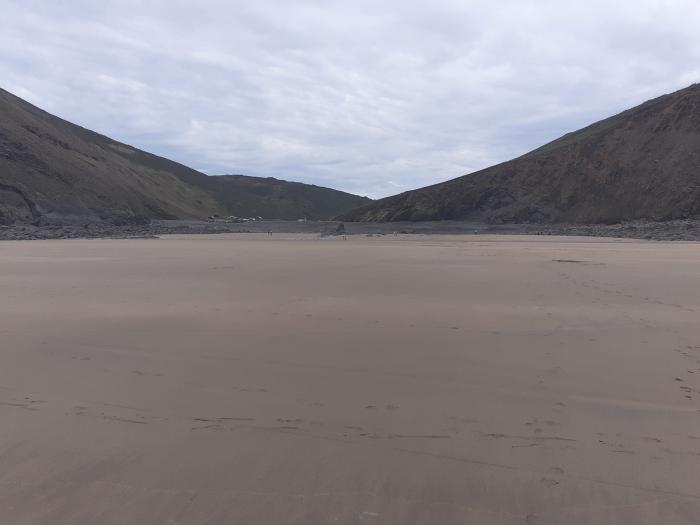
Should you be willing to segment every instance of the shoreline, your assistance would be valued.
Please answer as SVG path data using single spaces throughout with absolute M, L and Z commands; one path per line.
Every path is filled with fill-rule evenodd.
M 632 221 L 613 225 L 595 224 L 491 224 L 457 221 L 398 222 L 385 223 L 322 221 L 294 221 L 276 220 L 239 223 L 214 223 L 192 220 L 155 220 L 148 224 L 126 225 L 114 225 L 106 223 L 61 224 L 41 226 L 27 225 L 0 226 L 0 240 L 78 239 L 125 238 L 154 238 L 162 235 L 183 234 L 212 235 L 226 233 L 279 233 L 316 234 L 322 236 L 347 235 L 379 236 L 401 234 L 444 235 L 521 235 L 576 236 L 667 241 L 700 241 L 700 220 L 686 220 L 662 221 Z

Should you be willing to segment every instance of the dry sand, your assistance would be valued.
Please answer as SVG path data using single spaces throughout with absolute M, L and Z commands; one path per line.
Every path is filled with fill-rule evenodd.
M 230 235 L 156 239 L 11 242 L 0 244 L 0 523 L 5 524 L 539 524 L 699 524 L 700 515 L 700 245 L 538 237 L 403 237 L 320 239 L 295 235 Z

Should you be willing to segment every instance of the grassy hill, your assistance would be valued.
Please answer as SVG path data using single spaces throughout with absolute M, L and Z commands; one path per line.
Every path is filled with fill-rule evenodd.
M 330 189 L 305 184 L 241 176 L 211 177 L 178 163 L 134 148 L 51 115 L 0 88 L 0 224 L 106 221 L 119 223 L 145 219 L 190 218 L 203 218 L 210 215 L 259 215 L 265 218 L 328 218 L 369 202 L 366 198 Z

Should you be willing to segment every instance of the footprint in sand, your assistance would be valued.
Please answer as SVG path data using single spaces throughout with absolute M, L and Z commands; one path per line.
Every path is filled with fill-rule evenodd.
M 560 484 L 560 482 L 554 479 L 546 477 L 542 477 L 540 481 L 550 488 L 556 486 Z
M 122 423 L 146 425 L 161 418 L 142 414 L 130 409 L 125 410 L 127 413 L 122 415 L 118 414 L 109 413 L 102 411 L 99 412 L 92 410 L 88 407 L 80 405 L 76 405 L 66 414 L 70 415 L 98 419 Z
M 546 420 L 541 420 L 538 418 L 533 418 L 525 421 L 524 425 L 529 427 L 541 425 L 551 426 L 550 427 L 559 425 L 559 423 L 553 420 L 548 419 Z M 537 428 L 536 431 L 542 431 L 542 428 Z
M 193 421 L 208 422 L 216 423 L 229 422 L 251 422 L 256 421 L 256 418 L 250 417 L 217 417 L 213 418 L 197 417 L 192 418 Z
M 288 424 L 300 424 L 304 422 L 304 420 L 300 418 L 292 418 L 294 419 L 288 418 L 277 418 L 276 421 L 281 423 Z
M 224 430 L 224 426 L 220 424 L 214 423 L 213 424 L 209 424 L 201 426 L 197 426 L 191 427 L 191 430 L 197 431 L 200 430 L 215 430 L 217 431 Z
M 690 387 L 685 386 L 681 386 L 680 389 L 681 390 L 685 393 L 685 398 L 690 399 L 692 399 L 692 394 L 697 393 L 697 391 Z
M 39 410 L 38 404 L 39 405 L 46 402 L 42 400 L 35 400 L 28 396 L 23 397 L 25 398 L 20 399 L 14 398 L 10 401 L 0 401 L 0 406 L 4 406 L 20 408 L 25 410 L 29 410 L 34 411 Z

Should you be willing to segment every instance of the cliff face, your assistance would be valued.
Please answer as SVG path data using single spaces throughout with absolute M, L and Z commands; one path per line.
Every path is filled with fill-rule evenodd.
M 443 183 L 383 199 L 340 216 L 344 220 L 369 221 L 424 220 L 459 219 L 492 222 L 561 222 L 584 223 L 614 222 L 642 218 L 661 220 L 700 216 L 700 85 L 693 85 L 685 89 L 650 101 L 620 114 L 564 136 L 519 158 Z

